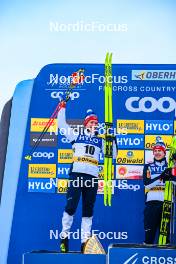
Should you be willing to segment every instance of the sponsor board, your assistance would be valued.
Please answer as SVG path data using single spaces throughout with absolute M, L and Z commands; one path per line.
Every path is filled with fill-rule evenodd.
M 55 193 L 56 187 L 56 179 L 35 179 L 37 178 L 33 179 L 29 178 L 28 181 L 28 191 L 31 192 L 40 192 L 51 193 Z
M 167 134 L 173 135 L 174 128 L 173 121 L 169 120 L 146 120 L 145 123 L 145 133 L 148 134 L 159 134 L 163 135 L 164 134 L 169 135 Z
M 28 177 L 31 178 L 56 178 L 56 164 L 29 164 L 28 171 Z
M 126 109 L 130 112 L 137 113 L 142 112 L 147 113 L 151 113 L 156 111 L 157 110 L 162 113 L 170 113 L 174 112 L 176 117 L 176 102 L 173 98 L 169 97 L 162 97 L 158 99 L 157 99 L 153 97 L 130 97 L 126 99 L 125 105 Z
M 116 179 L 142 179 L 143 173 L 143 166 L 135 165 L 116 165 Z
M 58 163 L 72 163 L 73 161 L 73 150 L 71 149 L 59 149 L 58 152 Z
M 117 131 L 121 131 L 123 130 L 127 132 L 127 134 L 144 134 L 144 120 L 117 120 Z
M 118 153 L 116 161 L 117 164 L 140 164 L 140 165 L 144 164 L 144 151 L 142 150 L 119 150 Z
M 176 81 L 176 71 L 174 70 L 132 70 L 132 80 L 145 81 Z
M 30 131 L 33 132 L 42 132 L 44 128 L 45 128 L 49 121 L 49 118 L 31 118 L 31 124 Z M 57 133 L 58 128 L 57 127 L 57 119 L 54 119 L 50 126 L 48 130 L 48 132 Z
M 63 164 L 65 165 L 59 164 L 58 168 L 57 169 L 57 177 L 60 178 L 68 178 L 69 176 L 70 168 L 70 164 Z
M 140 190 L 141 188 L 139 184 L 135 184 L 131 183 L 131 179 L 130 181 L 126 180 L 117 180 L 117 184 L 116 187 L 121 190 L 126 190 L 133 191 L 135 192 Z
M 68 188 L 68 179 L 58 179 L 57 182 L 57 193 L 66 193 Z
M 57 135 L 53 134 L 51 135 L 48 133 L 45 134 L 42 138 L 43 139 L 39 139 L 40 134 L 41 133 L 30 133 L 30 146 L 34 146 L 38 140 L 40 141 L 39 145 L 37 146 L 42 147 L 56 147 L 57 145 L 58 138 Z
M 32 157 L 38 159 L 42 159 L 42 158 L 50 160 L 51 159 L 55 157 L 55 153 L 53 152 L 49 152 L 35 151 L 34 153 L 33 151 Z
M 169 149 L 170 148 L 170 144 L 172 140 L 172 136 L 171 135 L 167 136 L 169 135 L 145 135 L 145 149 L 152 149 L 156 142 L 157 137 L 158 138 L 161 138 L 164 142 L 166 146 L 166 149 Z
M 119 149 L 143 149 L 144 147 L 144 136 L 142 135 L 119 135 L 116 137 L 117 141 L 117 142 Z

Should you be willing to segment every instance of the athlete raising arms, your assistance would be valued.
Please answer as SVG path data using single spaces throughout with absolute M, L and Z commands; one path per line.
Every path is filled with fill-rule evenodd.
M 81 234 L 81 251 L 83 251 L 84 246 L 91 234 L 92 221 L 93 217 L 93 212 L 98 186 L 98 175 L 99 171 L 98 167 L 99 157 L 100 152 L 104 153 L 104 139 L 98 136 L 97 128 L 98 126 L 98 118 L 92 110 L 88 110 L 84 120 L 84 130 L 79 134 L 75 134 L 73 129 L 66 123 L 65 110 L 66 112 L 66 104 L 63 100 L 60 104 L 60 110 L 58 114 L 58 125 L 59 129 L 64 129 L 64 133 L 66 137 L 72 145 L 73 153 L 73 162 L 70 169 L 69 178 L 69 185 L 67 193 L 67 200 L 65 208 L 62 219 L 62 223 L 61 242 L 60 246 L 61 252 L 67 253 L 69 249 L 68 241 L 69 243 L 69 234 L 73 221 L 73 217 L 76 211 L 81 195 L 82 193 L 82 211 Z M 116 145 L 114 140 L 113 147 L 113 157 L 116 158 Z M 78 186 L 75 186 L 74 181 L 80 182 Z

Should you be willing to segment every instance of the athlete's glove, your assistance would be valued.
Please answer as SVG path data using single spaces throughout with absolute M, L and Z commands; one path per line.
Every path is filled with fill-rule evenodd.
M 176 178 L 174 170 L 175 172 L 175 168 L 171 169 L 173 168 L 168 168 L 164 170 L 160 176 L 160 178 L 163 182 L 168 181 L 176 181 Z
M 61 101 L 59 104 L 59 109 L 64 108 L 66 108 L 66 102 L 65 101 Z

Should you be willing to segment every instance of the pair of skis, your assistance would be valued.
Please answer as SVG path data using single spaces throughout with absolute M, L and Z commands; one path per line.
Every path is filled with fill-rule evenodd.
M 105 104 L 105 149 L 104 154 L 105 152 L 104 161 L 104 205 L 107 206 L 111 206 L 112 188 L 112 170 L 113 150 L 113 144 L 114 136 L 110 131 L 113 126 L 112 102 L 112 53 L 108 53 L 106 54 L 105 63 L 105 84 L 104 88 Z
M 165 184 L 164 200 L 163 207 L 161 224 L 160 229 L 158 245 L 166 245 L 168 242 L 168 238 L 170 231 L 171 224 L 175 224 L 170 222 L 173 216 L 173 210 L 172 212 L 173 206 L 173 185 L 172 181 L 166 181 Z M 173 168 L 174 166 L 174 161 L 173 154 L 175 154 L 176 152 L 176 136 L 174 136 L 171 143 L 170 148 L 169 155 L 168 168 Z

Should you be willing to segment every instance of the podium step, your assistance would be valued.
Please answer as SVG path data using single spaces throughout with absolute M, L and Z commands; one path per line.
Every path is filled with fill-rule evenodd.
M 98 254 L 100 255 L 94 254 L 82 254 L 79 252 L 71 252 L 69 253 L 64 254 L 62 253 L 27 253 L 23 255 L 23 264 L 68 264 L 74 263 L 79 264 L 83 264 L 81 263 L 88 264 L 106 264 L 106 255 Z

